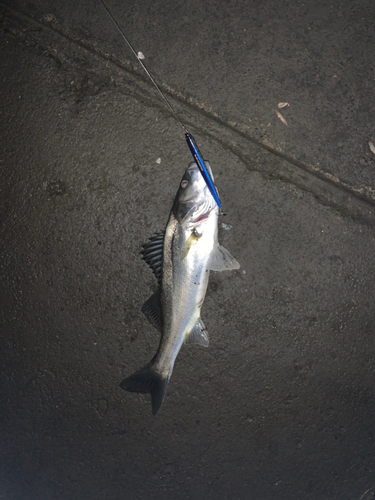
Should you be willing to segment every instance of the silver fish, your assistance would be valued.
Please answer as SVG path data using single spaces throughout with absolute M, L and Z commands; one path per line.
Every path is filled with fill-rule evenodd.
M 184 174 L 172 208 L 166 230 L 151 238 L 143 247 L 143 258 L 150 266 L 159 281 L 159 288 L 146 302 L 142 308 L 143 313 L 161 333 L 160 345 L 155 356 L 144 368 L 125 379 L 120 385 L 124 389 L 132 392 L 151 393 L 152 413 L 156 415 L 164 399 L 177 355 L 184 343 L 193 343 L 208 347 L 209 341 L 207 331 L 200 315 L 207 288 L 210 270 L 217 271 L 238 269 L 240 265 L 225 248 L 218 244 L 218 223 L 219 209 L 209 191 L 196 163 L 191 163 Z M 212 179 L 212 173 L 209 162 L 205 162 Z

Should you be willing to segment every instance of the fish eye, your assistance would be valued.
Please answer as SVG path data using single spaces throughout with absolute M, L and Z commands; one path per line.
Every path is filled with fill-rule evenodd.
M 183 180 L 181 183 L 181 187 L 184 188 L 186 188 L 188 186 L 189 182 L 187 180 Z

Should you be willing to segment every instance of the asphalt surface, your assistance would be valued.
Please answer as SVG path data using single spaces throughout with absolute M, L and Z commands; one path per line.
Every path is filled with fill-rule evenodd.
M 210 349 L 187 346 L 180 351 L 165 401 L 156 419 L 151 414 L 149 396 L 126 393 L 118 387 L 121 380 L 152 359 L 160 338 L 140 312 L 142 304 L 156 289 L 156 279 L 139 255 L 143 242 L 166 225 L 171 204 L 190 157 L 179 127 L 127 55 L 98 6 L 82 2 L 73 10 L 69 4 L 31 1 L 1 8 L 1 101 L 2 118 L 0 178 L 1 196 L 1 271 L 0 499 L 32 499 L 253 499 L 370 500 L 375 495 L 374 282 L 375 263 L 373 257 L 375 226 L 373 197 L 375 157 L 367 143 L 374 140 L 374 67 L 371 60 L 375 6 L 369 2 L 284 4 L 266 1 L 260 6 L 230 1 L 222 9 L 215 3 L 176 3 L 173 11 L 157 2 L 116 7 L 132 41 L 137 33 L 147 63 L 194 134 L 206 159 L 210 160 L 225 211 L 219 239 L 242 264 L 238 272 L 212 273 L 202 315 L 210 335 Z M 281 111 L 289 124 L 280 123 L 275 111 L 280 100 L 291 104 Z M 236 31 L 248 30 L 245 20 L 254 27 L 244 40 Z M 205 19 L 205 29 L 200 31 L 192 19 Z M 197 51 L 183 52 L 187 41 Z M 285 72 L 286 60 L 295 70 Z M 250 55 L 241 47 L 250 44 Z
M 373 62 L 375 3 L 371 0 L 330 2 L 326 0 L 290 0 L 286 3 L 279 0 L 235 0 L 219 1 L 131 0 L 107 0 L 108 5 L 136 49 L 144 52 L 146 65 L 165 89 L 260 143 L 303 164 L 310 170 L 319 172 L 327 178 L 375 200 L 375 160 L 367 145 L 369 141 L 375 142 L 374 122 L 375 108 L 375 67 Z M 106 14 L 98 0 L 81 0 L 78 4 L 60 0 L 13 0 L 10 4 L 76 41 L 117 59 L 142 74 L 141 70 Z M 288 102 L 290 107 L 281 111 L 289 126 L 284 125 L 276 115 L 278 102 Z M 183 113 L 184 120 L 189 120 L 189 113 Z

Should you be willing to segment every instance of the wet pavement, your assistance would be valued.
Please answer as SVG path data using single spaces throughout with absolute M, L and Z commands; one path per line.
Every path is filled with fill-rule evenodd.
M 118 387 L 122 379 L 151 360 L 160 338 L 140 312 L 141 306 L 156 288 L 156 279 L 139 254 L 143 242 L 165 226 L 174 196 L 190 157 L 179 127 L 128 57 L 98 6 L 68 10 L 68 5 L 36 1 L 1 9 L 1 99 L 2 105 L 1 166 L 1 274 L 0 499 L 145 499 L 199 498 L 368 500 L 375 495 L 374 412 L 374 245 L 375 229 L 372 198 L 375 157 L 367 145 L 373 138 L 374 68 L 369 61 L 373 4 L 365 2 L 338 7 L 320 1 L 276 9 L 267 1 L 246 18 L 249 3 L 219 13 L 216 3 L 193 4 L 185 15 L 186 3 L 176 3 L 175 11 L 131 3 L 126 10 L 113 4 L 127 20 L 132 41 L 137 33 L 149 67 L 170 90 L 168 96 L 193 132 L 205 157 L 211 162 L 226 214 L 220 222 L 220 240 L 240 262 L 242 268 L 232 273 L 212 273 L 202 315 L 210 335 L 210 349 L 188 346 L 181 349 L 165 401 L 157 417 L 152 417 L 148 395 L 129 394 Z M 198 65 L 181 49 L 196 33 L 190 17 L 201 18 L 203 7 L 210 20 L 195 41 Z M 289 125 L 283 125 L 274 112 L 279 101 L 289 101 L 290 107 L 281 110 Z M 254 64 L 247 60 L 241 43 L 253 44 Z M 255 27 L 244 41 L 236 32 L 246 29 L 244 18 Z M 286 59 L 295 69 L 283 80 Z M 161 20 L 173 27 L 165 35 Z M 343 59 L 356 62 L 342 67 Z

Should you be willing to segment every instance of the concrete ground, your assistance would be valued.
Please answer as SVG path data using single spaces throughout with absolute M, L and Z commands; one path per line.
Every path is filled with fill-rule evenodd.
M 0 169 L 1 247 L 0 498 L 7 500 L 171 499 L 338 500 L 368 500 L 375 497 L 375 458 L 374 319 L 375 155 L 367 143 L 374 142 L 375 70 L 373 59 L 375 5 L 371 2 L 234 2 L 114 2 L 108 4 L 183 119 L 193 133 L 206 159 L 210 160 L 226 214 L 219 239 L 241 263 L 238 272 L 212 273 L 202 315 L 210 335 L 209 350 L 187 345 L 180 352 L 166 397 L 158 417 L 152 417 L 148 395 L 129 394 L 118 387 L 122 379 L 152 359 L 160 338 L 140 312 L 142 304 L 156 288 L 156 280 L 139 255 L 143 243 L 155 232 L 164 228 L 176 190 L 190 157 L 179 127 L 140 71 L 99 4 L 16 0 L 1 7 L 1 97 L 2 121 Z M 278 102 L 291 104 L 280 111 L 289 124 L 285 126 L 276 115 Z

